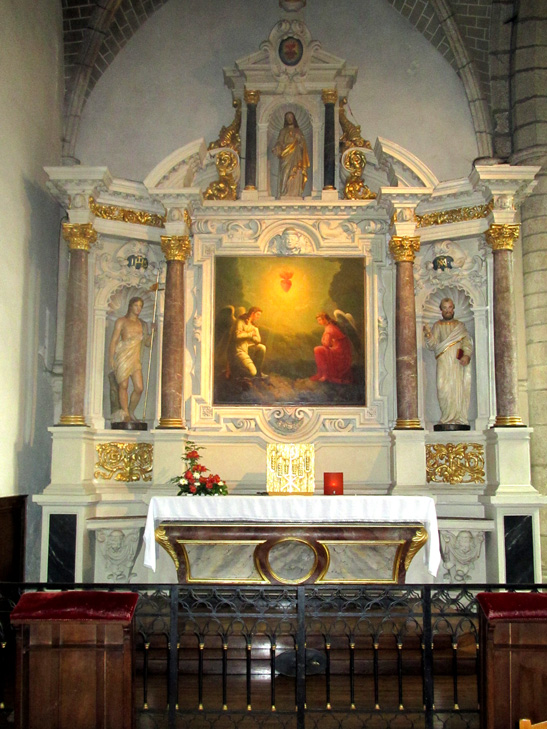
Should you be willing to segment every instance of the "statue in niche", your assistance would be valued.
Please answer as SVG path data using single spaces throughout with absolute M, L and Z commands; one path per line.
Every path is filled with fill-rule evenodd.
M 436 322 L 431 329 L 426 323 L 423 328 L 426 348 L 434 351 L 437 365 L 436 383 L 437 387 L 437 396 L 441 411 L 441 423 L 434 425 L 434 430 L 470 430 L 468 415 L 470 401 L 471 383 L 471 370 L 469 366 L 473 350 L 473 343 L 464 324 L 454 318 L 454 302 L 449 298 L 443 298 L 440 303 L 442 319 Z
M 279 158 L 278 185 L 278 198 L 287 197 L 302 197 L 308 177 L 308 169 L 310 165 L 306 141 L 299 127 L 295 114 L 289 110 L 284 116 L 284 125 L 279 133 L 277 141 L 272 150 L 274 155 Z
M 141 297 L 136 296 L 130 299 L 126 315 L 116 320 L 109 348 L 108 366 L 111 388 L 117 396 L 117 407 L 112 408 L 112 423 L 138 423 L 135 413 L 144 388 L 141 360 L 141 353 L 142 345 L 151 347 L 151 332 L 146 323 L 139 319 L 144 303 Z M 130 397 L 128 390 L 130 379 L 134 387 Z

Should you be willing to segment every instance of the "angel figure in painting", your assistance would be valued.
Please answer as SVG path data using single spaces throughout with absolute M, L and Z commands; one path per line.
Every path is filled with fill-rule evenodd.
M 144 303 L 141 297 L 132 297 L 129 302 L 126 315 L 116 320 L 109 348 L 109 370 L 114 376 L 118 388 L 119 410 L 112 414 L 112 422 L 136 422 L 135 410 L 140 400 L 143 390 L 143 377 L 141 361 L 141 350 L 143 342 L 149 348 L 151 344 L 151 334 L 146 324 L 139 319 Z M 130 379 L 133 385 L 133 390 L 129 399 L 128 388 Z
M 314 348 L 314 353 L 317 369 L 317 373 L 310 378 L 313 381 L 341 384 L 353 384 L 352 367 L 352 340 L 358 350 L 360 344 L 353 317 L 349 314 L 345 314 L 339 310 L 335 310 L 333 319 L 325 312 L 320 312 L 316 317 L 318 323 L 325 328 L 321 340 L 321 345 Z
M 262 343 L 258 323 L 263 310 L 258 307 L 250 307 L 248 311 L 240 308 L 236 317 L 234 307 L 228 306 L 221 311 L 218 320 L 219 334 L 222 330 L 226 333 L 219 337 L 218 352 L 226 352 L 226 360 L 225 373 L 227 378 L 245 379 L 250 378 L 265 379 L 262 369 L 267 347 Z
M 272 152 L 279 158 L 278 185 L 278 198 L 285 197 L 302 197 L 308 177 L 308 170 L 310 163 L 306 142 L 298 124 L 295 114 L 289 111 L 285 114 L 284 123 Z

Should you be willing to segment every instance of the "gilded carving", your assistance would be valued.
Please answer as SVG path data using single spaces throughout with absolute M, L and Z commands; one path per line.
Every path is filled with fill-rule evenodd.
M 417 228 L 452 223 L 456 223 L 485 218 L 490 214 L 494 206 L 493 200 L 487 204 L 435 212 L 416 216 Z
M 239 131 L 241 124 L 241 99 L 235 99 L 232 104 L 236 111 L 235 114 L 234 119 L 229 126 L 223 126 L 220 131 L 218 139 L 208 145 L 208 149 L 212 150 L 225 147 L 230 148 L 236 151 L 239 156 L 240 153 L 241 143 Z
M 189 236 L 161 236 L 161 248 L 167 261 L 185 261 L 191 254 L 192 250 Z
M 151 481 L 152 477 L 153 455 L 153 445 L 149 443 L 134 443 L 110 442 L 96 444 L 97 459 L 94 475 L 95 479 L 112 480 L 124 482 Z
M 314 444 L 267 444 L 267 491 L 271 493 L 294 494 L 312 494 L 314 490 Z
M 449 443 L 445 444 L 426 444 L 426 474 L 427 482 L 458 483 L 485 483 L 485 463 L 484 446 L 478 443 Z
M 417 530 L 415 534 L 412 538 L 411 543 L 404 562 L 405 570 L 409 570 L 408 569 L 413 559 L 419 550 L 424 546 L 428 539 L 428 535 L 427 531 L 424 526 Z
M 158 544 L 160 544 L 171 557 L 174 563 L 177 570 L 179 569 L 180 563 L 177 555 L 175 551 L 173 546 L 169 540 L 164 526 L 160 525 L 155 529 L 155 539 Z
M 247 105 L 251 104 L 253 105 L 257 105 L 260 99 L 260 91 L 254 90 L 248 90 L 246 87 L 244 90 L 244 100 Z
M 204 194 L 204 198 L 210 200 L 237 200 L 237 180 L 234 173 L 238 170 L 238 158 L 235 152 L 228 148 L 219 152 L 215 156 L 215 163 L 218 171 L 219 179 L 210 183 Z
M 189 229 L 191 229 L 192 225 L 192 221 L 190 213 L 188 209 L 184 209 L 183 218 L 184 216 L 184 221 Z
M 513 251 L 514 242 L 519 236 L 520 224 L 492 224 L 486 232 L 485 234 L 486 242 L 491 246 L 493 251 L 506 250 Z
M 343 133 L 340 138 L 340 151 L 343 152 L 352 147 L 366 148 L 371 149 L 371 144 L 361 136 L 361 126 L 353 123 L 346 117 L 345 106 L 347 103 L 347 98 L 343 97 L 340 101 L 339 112 L 339 120 Z
M 366 163 L 366 155 L 359 149 L 351 149 L 348 153 L 343 156 L 343 166 L 349 173 L 344 189 L 344 199 L 359 200 L 375 199 L 377 195 L 369 189 L 363 180 L 363 174 Z
M 389 246 L 390 253 L 396 263 L 405 262 L 414 262 L 416 253 L 420 250 L 420 238 L 417 236 L 393 236 L 390 241 Z
M 325 104 L 336 104 L 337 98 L 337 93 L 336 89 L 322 89 L 322 102 Z
M 97 234 L 91 223 L 83 224 L 77 224 L 63 223 L 62 232 L 64 238 L 67 242 L 70 250 L 82 250 L 88 252 L 97 239 Z
M 163 228 L 166 220 L 166 216 L 144 211 L 128 209 L 113 205 L 106 205 L 96 203 L 93 197 L 89 197 L 89 207 L 92 213 L 98 218 L 135 224 L 146 225 L 152 227 Z

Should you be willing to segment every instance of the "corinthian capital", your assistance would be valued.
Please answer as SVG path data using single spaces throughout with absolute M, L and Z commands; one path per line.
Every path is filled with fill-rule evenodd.
M 62 235 L 67 242 L 70 250 L 83 250 L 88 252 L 93 244 L 96 242 L 97 234 L 91 223 L 81 224 L 76 224 L 64 223 L 62 227 Z
M 260 91 L 256 90 L 250 90 L 246 88 L 244 90 L 244 100 L 247 105 L 252 104 L 257 105 L 259 101 L 260 97 Z
M 322 100 L 324 104 L 336 104 L 338 98 L 338 94 L 336 89 L 322 89 Z
M 514 246 L 514 242 L 519 236 L 520 224 L 492 224 L 485 233 L 486 241 L 492 248 L 493 251 L 506 250 L 512 251 Z
M 191 245 L 189 236 L 185 235 L 161 236 L 161 247 L 167 261 L 185 261 L 191 255 Z
M 389 246 L 390 253 L 396 263 L 405 262 L 409 262 L 413 263 L 415 259 L 415 254 L 420 250 L 420 240 L 419 236 L 393 236 L 390 241 Z

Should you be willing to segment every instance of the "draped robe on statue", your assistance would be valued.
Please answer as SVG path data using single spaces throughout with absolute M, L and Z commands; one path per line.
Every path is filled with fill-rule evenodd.
M 471 356 L 473 352 L 473 344 L 464 324 L 457 319 L 438 321 L 433 325 L 430 338 L 425 340 L 426 347 L 434 351 L 437 365 L 436 383 L 437 387 L 437 395 L 441 411 L 440 423 L 468 424 L 468 413 L 470 400 L 471 380 L 471 369 L 469 365 L 465 366 L 461 365 L 458 359 L 458 352 L 462 350 L 463 355 Z

